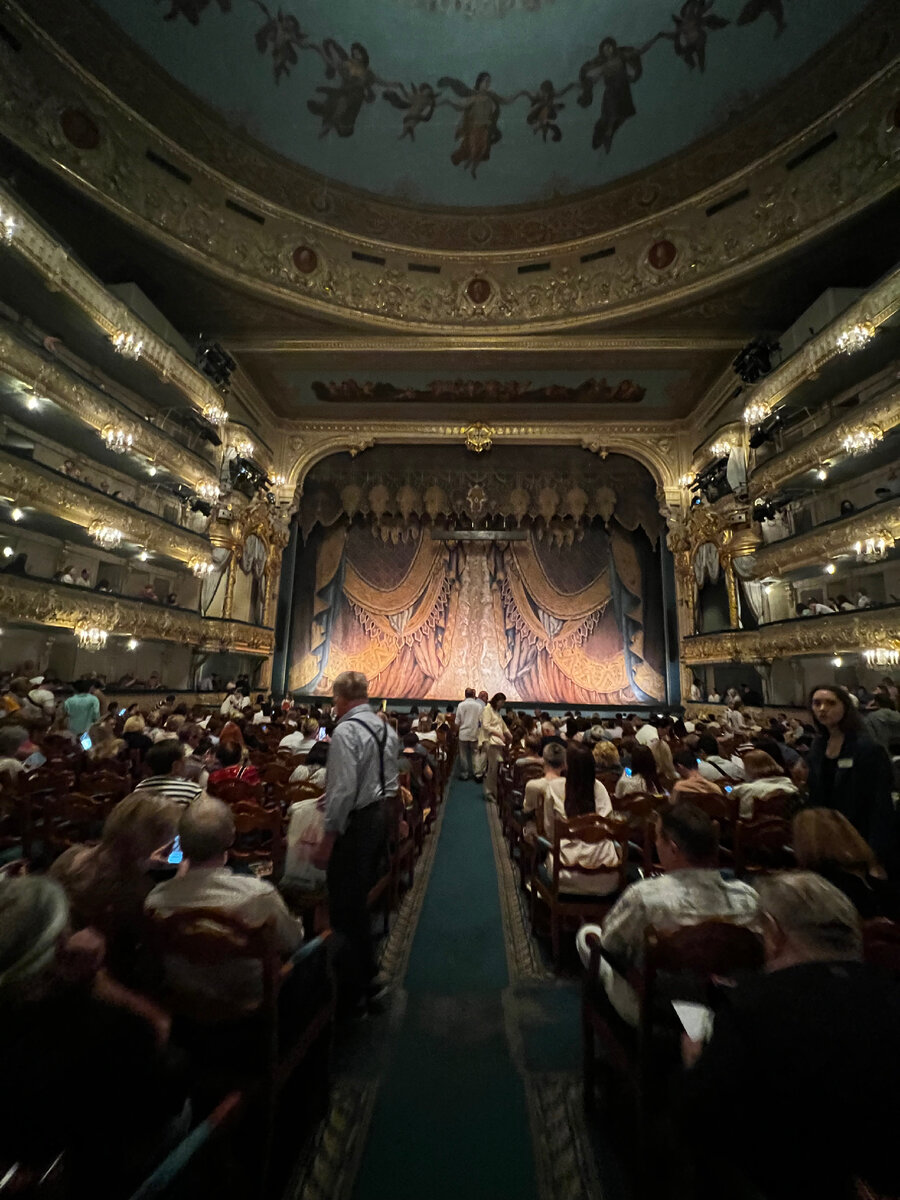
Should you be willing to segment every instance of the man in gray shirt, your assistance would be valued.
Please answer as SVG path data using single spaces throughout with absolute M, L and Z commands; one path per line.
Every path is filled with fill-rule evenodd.
M 873 697 L 876 708 L 864 714 L 865 725 L 870 736 L 880 744 L 891 754 L 892 745 L 900 744 L 900 712 L 897 712 L 894 702 L 889 695 L 877 691 Z
M 474 687 L 465 688 L 465 698 L 459 705 L 456 713 L 461 774 L 460 779 L 467 780 L 474 772 L 474 760 L 477 749 L 480 726 L 484 703 L 476 697 Z
M 312 865 L 327 871 L 331 927 L 346 940 L 339 968 L 344 1004 L 354 1005 L 371 998 L 377 990 L 373 982 L 377 971 L 367 899 L 386 849 L 385 798 L 397 794 L 399 741 L 393 728 L 368 706 L 367 678 L 359 672 L 344 672 L 335 679 L 333 689 L 337 718 L 329 750 L 325 804 L 324 837 L 311 858 Z

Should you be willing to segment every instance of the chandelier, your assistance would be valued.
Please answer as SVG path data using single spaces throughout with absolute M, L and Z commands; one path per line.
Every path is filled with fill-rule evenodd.
M 770 410 L 768 406 L 761 402 L 753 402 L 744 409 L 743 418 L 746 424 L 751 425 L 755 425 L 760 423 L 768 417 Z
M 121 545 L 124 535 L 121 530 L 96 519 L 91 524 L 88 531 L 91 538 L 102 548 L 106 550 L 113 550 Z
M 210 574 L 214 568 L 214 564 L 210 561 L 197 558 L 192 558 L 189 564 L 192 571 L 197 578 L 202 578 Z
M 229 415 L 226 409 L 217 401 L 213 401 L 206 405 L 203 410 L 203 416 L 209 423 L 215 426 L 220 426 L 226 423 Z
M 679 477 L 679 485 L 683 488 L 690 488 L 695 481 L 696 477 L 695 473 L 688 472 Z
M 78 641 L 80 648 L 94 652 L 104 649 L 108 638 L 108 632 L 95 626 L 80 625 L 75 627 L 75 635 Z
M 133 434 L 118 426 L 107 426 L 103 431 L 102 435 L 108 448 L 115 453 L 120 454 L 132 450 L 134 441 Z
M 143 350 L 144 344 L 137 334 L 121 330 L 111 337 L 112 343 L 117 352 L 134 359 L 139 358 Z
M 218 499 L 220 492 L 218 485 L 212 482 L 205 481 L 198 486 L 197 491 L 198 496 L 206 502 L 211 503 Z
M 885 558 L 889 549 L 893 544 L 893 538 L 888 539 L 882 536 L 863 539 L 854 543 L 854 549 L 859 561 L 870 563 L 875 563 Z
M 894 648 L 881 647 L 877 648 L 864 650 L 864 657 L 868 666 L 873 667 L 879 667 L 896 666 L 900 661 L 900 650 Z
M 720 458 L 729 455 L 732 449 L 732 445 L 729 440 L 724 439 L 713 443 L 710 447 L 710 453 L 716 458 Z
M 865 426 L 849 433 L 842 439 L 842 445 L 845 452 L 856 455 L 861 455 L 869 452 L 883 439 L 883 432 L 875 426 Z
M 839 334 L 836 340 L 836 344 L 839 351 L 850 354 L 864 347 L 875 334 L 875 328 L 868 322 L 860 322 L 849 326 Z
M 271 480 L 272 487 L 284 487 L 287 483 L 287 477 L 283 474 L 280 473 L 273 476 Z
M 0 240 L 8 243 L 12 241 L 16 230 L 16 223 L 14 217 L 0 209 Z
M 245 458 L 251 458 L 255 449 L 254 443 L 248 439 L 238 437 L 232 444 L 233 448 L 238 456 Z

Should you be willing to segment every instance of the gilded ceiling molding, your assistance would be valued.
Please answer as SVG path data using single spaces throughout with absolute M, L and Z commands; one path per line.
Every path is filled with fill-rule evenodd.
M 883 539 L 889 544 L 900 539 L 900 499 L 893 498 L 861 512 L 854 513 L 820 530 L 815 530 L 767 545 L 755 553 L 755 578 L 777 577 L 787 571 L 824 564 L 840 555 L 855 555 L 854 545 L 858 542 L 865 543 L 867 539 Z
M 744 346 L 746 338 L 724 335 L 669 336 L 600 333 L 596 334 L 544 334 L 527 340 L 502 334 L 467 337 L 464 348 L 467 352 L 520 353 L 525 349 L 529 354 L 593 352 L 643 352 L 676 353 L 737 350 Z M 228 350 L 234 353 L 249 352 L 254 354 L 309 353 L 367 354 L 373 352 L 383 355 L 418 353 L 458 355 L 461 347 L 458 336 L 426 335 L 397 333 L 388 340 L 383 337 L 351 334 L 345 336 L 316 338 L 277 337 L 258 335 L 228 340 Z M 731 392 L 735 388 L 732 374 Z
M 166 555 L 188 565 L 193 559 L 210 559 L 210 543 L 207 538 L 126 505 L 109 496 L 56 473 L 33 462 L 0 453 L 0 493 L 21 507 L 32 507 L 41 512 L 55 516 L 88 530 L 94 521 L 120 530 L 125 541 L 136 543 L 151 551 Z
M 29 53 L 12 53 L 0 42 L 0 130 L 27 154 L 73 183 L 142 232 L 240 287 L 327 318 L 406 331 L 416 327 L 435 332 L 561 330 L 654 312 L 730 283 L 796 249 L 888 195 L 895 185 L 890 165 L 899 140 L 893 118 L 900 65 L 886 69 L 839 106 L 749 170 L 672 207 L 602 235 L 543 239 L 542 255 L 553 260 L 545 273 L 519 275 L 518 267 L 534 261 L 534 252 L 454 251 L 444 255 L 434 249 L 390 252 L 385 241 L 350 239 L 243 189 L 186 153 L 98 85 L 37 31 L 12 0 L 0 0 L 0 6 L 29 44 Z M 88 148 L 78 148 L 64 135 L 61 116 L 75 112 L 96 132 Z M 784 162 L 831 133 L 838 139 L 795 171 L 787 172 Z M 749 196 L 708 218 L 706 208 L 746 188 Z M 148 149 L 190 179 L 190 186 L 147 160 Z M 408 271 L 410 254 L 421 264 L 441 266 L 438 274 Z M 384 264 L 353 261 L 352 250 L 384 258 Z M 615 254 L 584 263 L 582 258 L 614 244 Z M 397 232 L 407 230 L 412 219 L 408 211 L 399 210 Z M 263 222 L 249 220 L 228 204 L 256 214 Z
M 173 385 L 200 412 L 210 404 L 220 402 L 221 398 L 212 385 L 162 338 L 147 326 L 120 300 L 109 292 L 85 267 L 69 256 L 64 248 L 19 203 L 7 188 L 0 184 L 0 209 L 15 220 L 15 233 L 7 249 L 16 252 L 42 276 L 50 290 L 60 292 L 72 300 L 114 345 L 117 338 L 131 336 L 140 345 L 139 358 L 161 381 Z M 5 128 L 5 109 L 2 83 L 0 83 L 0 128 Z M 0 79 L 5 65 L 4 53 L 0 51 Z
M 672 422 L 590 425 L 583 422 L 558 422 L 542 424 L 502 424 L 490 426 L 493 445 L 538 444 L 549 447 L 556 445 L 578 445 L 604 458 L 612 452 L 632 456 L 649 469 L 657 483 L 657 493 L 662 503 L 677 492 L 678 440 Z M 279 502 L 299 502 L 308 472 L 314 464 L 331 454 L 349 453 L 353 456 L 376 444 L 464 444 L 471 424 L 445 424 L 429 422 L 393 422 L 349 423 L 336 421 L 295 424 L 285 439 L 283 468 L 286 484 L 275 492 Z
M 804 618 L 763 627 L 754 631 L 730 631 L 684 638 L 682 646 L 683 659 L 690 665 L 719 664 L 732 662 L 763 663 L 794 656 L 850 654 L 881 647 L 900 649 L 900 608 L 893 606 L 887 609 L 872 609 L 812 618 Z
M 877 332 L 878 327 L 900 310 L 900 267 L 888 274 L 818 333 L 804 344 L 799 351 L 753 386 L 744 396 L 745 405 L 770 411 L 805 380 L 815 377 L 829 361 L 843 352 L 837 341 L 843 332 L 854 326 L 869 326 Z
M 46 397 L 65 411 L 95 430 L 100 436 L 109 425 L 120 428 L 133 438 L 134 449 L 196 490 L 202 484 L 219 482 L 213 467 L 174 440 L 159 433 L 150 422 L 127 418 L 119 407 L 100 391 L 85 383 L 60 363 L 45 358 L 39 351 L 15 338 L 6 330 L 0 329 L 0 370 L 32 389 L 35 393 Z
M 20 624 L 72 629 L 85 625 L 105 630 L 109 634 L 135 638 L 139 640 L 174 642 L 211 652 L 238 652 L 259 655 L 271 654 L 274 647 L 274 630 L 232 621 L 223 621 L 190 613 L 87 591 L 76 593 L 69 588 L 59 588 L 44 581 L 6 575 L 0 577 L 0 607 L 6 625 Z
M 768 492 L 773 492 L 795 477 L 816 468 L 824 462 L 844 453 L 842 440 L 862 426 L 877 426 L 883 434 L 900 425 L 900 388 L 854 410 L 850 415 L 832 422 L 797 445 L 773 457 L 751 472 L 749 480 L 751 495 L 758 496 Z
M 785 147 L 843 105 L 859 87 L 861 63 L 873 74 L 896 56 L 900 39 L 894 0 L 876 0 L 814 58 L 751 107 L 746 115 L 661 162 L 623 179 L 564 198 L 535 205 L 455 209 L 408 205 L 334 181 L 289 160 L 237 132 L 122 35 L 98 8 L 69 0 L 41 0 L 40 6 L 1 0 L 4 19 L 23 40 L 31 40 L 55 60 L 50 72 L 63 71 L 129 106 L 143 130 L 159 129 L 164 153 L 181 158 L 184 169 L 225 179 L 234 198 L 297 214 L 312 236 L 349 235 L 380 245 L 477 254 L 539 249 L 602 237 L 687 203 L 710 205 L 745 186 L 747 174 L 769 159 L 783 159 Z M 710 188 L 712 172 L 720 182 Z

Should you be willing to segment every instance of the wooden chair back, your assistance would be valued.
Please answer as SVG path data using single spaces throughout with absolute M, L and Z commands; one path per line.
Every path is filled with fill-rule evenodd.
M 740 819 L 735 823 L 733 844 L 735 873 L 739 876 L 749 873 L 769 872 L 796 867 L 796 859 L 791 845 L 792 829 L 790 821 L 780 816 L 755 816 L 751 819 Z
M 719 822 L 721 826 L 728 825 L 734 821 L 736 814 L 736 802 L 723 792 L 713 792 L 702 790 L 679 789 L 678 793 L 673 798 L 673 803 L 689 803 L 705 812 L 711 819 Z
M 96 798 L 102 798 L 117 801 L 123 798 L 132 790 L 131 776 L 109 771 L 101 771 L 91 774 L 82 771 L 79 780 L 79 789 L 82 794 L 90 795 Z
M 229 852 L 229 861 L 235 865 L 247 866 L 259 864 L 263 869 L 253 873 L 280 878 L 283 871 L 286 848 L 281 812 L 277 809 L 267 809 L 248 801 L 239 801 L 231 806 L 236 832 L 235 841 Z
M 762 937 L 750 927 L 723 919 L 708 919 L 692 925 L 685 925 L 669 930 L 661 930 L 651 926 L 645 932 L 645 946 L 643 976 L 645 997 L 652 989 L 655 978 L 660 972 L 669 973 L 687 971 L 710 979 L 714 976 L 726 976 L 736 970 L 746 969 L 755 970 L 761 969 L 764 962 Z
M 266 1013 L 272 1021 L 274 1038 L 275 1003 L 281 974 L 281 966 L 276 943 L 274 917 L 258 925 L 247 924 L 228 912 L 212 908 L 185 908 L 166 915 L 147 910 L 144 926 L 146 944 L 161 965 L 167 957 L 176 957 L 200 969 L 220 968 L 239 960 L 254 960 L 259 964 L 261 983 L 261 998 L 256 1010 Z M 168 1011 L 202 1025 L 213 1025 L 238 1019 L 247 1015 L 246 1007 L 236 1008 L 225 991 L 214 1006 L 189 992 L 163 984 L 163 994 Z
M 262 798 L 262 783 L 252 784 L 243 779 L 237 778 L 231 778 L 208 784 L 207 790 L 210 795 L 220 799 L 227 804 L 232 805 L 242 802 L 248 802 L 259 803 Z
M 900 925 L 885 918 L 875 918 L 862 923 L 864 958 L 866 962 L 889 972 L 900 979 Z
M 54 796 L 44 805 L 43 839 L 51 854 L 57 856 L 72 845 L 99 841 L 104 821 L 114 804 L 108 800 L 76 793 L 67 795 Z

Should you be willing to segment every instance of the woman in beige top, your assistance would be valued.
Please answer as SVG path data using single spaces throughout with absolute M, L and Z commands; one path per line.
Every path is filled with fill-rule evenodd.
M 565 779 L 544 780 L 543 836 L 552 843 L 556 819 L 568 820 L 592 813 L 605 817 L 612 817 L 612 806 L 607 790 L 595 777 L 593 754 L 590 748 L 571 742 L 566 752 L 567 772 Z M 563 839 L 560 846 L 561 858 L 559 877 L 561 892 L 607 894 L 616 890 L 619 884 L 619 854 L 613 842 L 609 840 L 594 844 L 581 842 L 575 839 Z M 547 861 L 547 870 L 553 872 L 552 854 Z
M 499 711 L 506 700 L 504 693 L 498 693 L 485 705 L 481 720 L 481 742 L 486 752 L 487 766 L 484 782 L 484 796 L 487 801 L 496 802 L 498 773 L 504 745 L 511 740 L 511 735 Z

